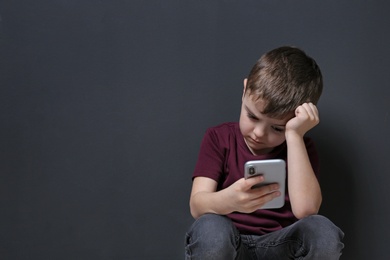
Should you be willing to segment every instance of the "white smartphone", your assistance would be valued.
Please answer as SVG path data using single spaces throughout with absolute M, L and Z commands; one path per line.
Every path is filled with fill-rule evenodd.
M 285 200 L 286 171 L 286 164 L 284 160 L 280 159 L 273 159 L 269 160 L 259 160 L 249 161 L 245 163 L 245 179 L 260 175 L 264 175 L 264 182 L 254 185 L 252 189 L 260 187 L 268 184 L 275 183 L 279 183 L 279 190 L 282 196 L 275 198 L 262 206 L 261 209 L 269 209 L 280 208 L 284 206 Z

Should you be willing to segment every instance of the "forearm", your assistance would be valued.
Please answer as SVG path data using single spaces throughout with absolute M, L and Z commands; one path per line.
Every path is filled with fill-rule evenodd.
M 288 152 L 287 155 L 289 176 L 288 179 L 288 186 L 290 199 L 293 212 L 297 218 L 301 218 L 318 213 L 322 200 L 321 190 L 316 176 L 311 165 L 304 141 L 302 137 L 294 133 L 286 135 L 286 139 Z
M 195 219 L 207 213 L 212 213 L 221 215 L 225 215 L 231 213 L 232 211 L 228 205 L 226 197 L 223 190 L 216 192 L 200 191 L 192 195 L 191 194 L 190 205 L 191 214 Z

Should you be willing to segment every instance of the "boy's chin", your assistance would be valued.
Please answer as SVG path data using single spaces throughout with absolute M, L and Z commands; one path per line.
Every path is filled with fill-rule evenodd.
M 247 145 L 249 149 L 253 154 L 257 155 L 261 155 L 266 154 L 270 152 L 274 149 L 273 147 L 269 147 L 260 145 L 254 145 L 247 141 Z

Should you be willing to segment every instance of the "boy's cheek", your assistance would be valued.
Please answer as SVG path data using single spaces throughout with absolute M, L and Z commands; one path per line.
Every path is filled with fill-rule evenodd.
M 241 132 L 244 136 L 251 132 L 251 127 L 250 125 L 240 121 L 240 128 Z

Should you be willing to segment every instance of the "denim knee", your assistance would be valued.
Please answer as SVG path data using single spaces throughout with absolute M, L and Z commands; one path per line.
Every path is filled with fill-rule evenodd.
M 236 253 L 236 251 L 240 238 L 239 232 L 235 228 L 230 219 L 224 216 L 213 214 L 205 214 L 195 221 L 186 235 L 186 259 L 231 259 Z
M 344 234 L 336 225 L 327 218 L 323 216 L 319 215 L 315 215 L 304 218 L 297 222 L 298 229 L 299 229 L 303 239 L 308 251 L 311 256 L 309 259 L 339 259 L 344 245 L 342 241 Z

